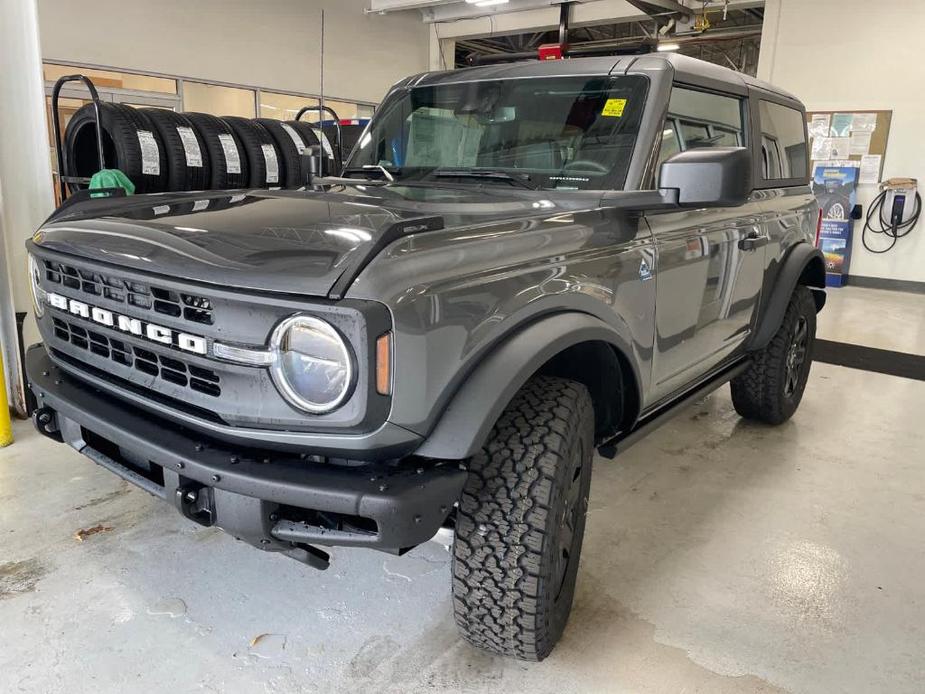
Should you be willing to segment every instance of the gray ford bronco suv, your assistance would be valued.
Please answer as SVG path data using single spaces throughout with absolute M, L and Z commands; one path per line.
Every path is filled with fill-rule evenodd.
M 610 459 L 691 401 L 730 381 L 734 406 L 741 416 L 775 425 L 786 421 L 799 405 L 810 367 L 817 311 L 824 305 L 824 263 L 812 242 L 819 213 L 809 187 L 804 108 L 794 96 L 724 68 L 680 56 L 647 55 L 519 63 L 417 75 L 394 86 L 352 152 L 341 178 L 314 178 L 301 189 L 144 195 L 63 205 L 28 241 L 36 314 L 44 342 L 28 350 L 27 367 L 38 429 L 165 501 L 193 521 L 222 529 L 261 550 L 285 553 L 320 569 L 327 566 L 326 546 L 364 547 L 400 554 L 437 536 L 452 538 L 452 590 L 456 622 L 467 641 L 494 652 L 526 659 L 544 659 L 562 634 L 573 600 L 595 451 Z

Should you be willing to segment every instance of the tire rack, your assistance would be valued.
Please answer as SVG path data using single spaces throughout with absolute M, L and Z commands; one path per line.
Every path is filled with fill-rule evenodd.
M 341 167 L 344 165 L 343 141 L 340 121 L 339 117 L 334 110 L 327 106 L 305 106 L 299 110 L 295 118 L 296 121 L 300 121 L 305 113 L 316 112 L 320 115 L 323 113 L 329 114 L 334 121 L 336 128 L 336 142 L 338 157 L 338 161 Z M 323 130 L 323 122 L 319 117 L 319 151 L 316 171 L 320 172 L 324 171 L 323 166 L 324 148 L 322 138 L 326 137 Z
M 106 188 L 94 190 L 92 196 L 89 189 L 78 190 L 69 196 L 69 184 L 89 184 L 90 178 L 67 174 L 70 165 L 67 160 L 65 144 L 62 137 L 58 104 L 60 92 L 64 85 L 71 82 L 82 82 L 87 89 L 94 107 L 96 140 L 99 170 L 103 170 L 105 166 L 100 109 L 100 101 L 98 93 L 91 79 L 81 74 L 74 74 L 60 77 L 53 86 L 51 100 L 53 135 L 56 148 L 59 184 L 62 206 L 68 201 L 72 203 L 92 197 L 113 197 L 124 196 L 126 192 L 120 188 Z M 301 120 L 304 114 L 312 112 L 329 114 L 336 124 L 336 145 L 340 163 L 344 162 L 343 143 L 339 115 L 329 106 L 306 106 L 298 111 L 295 120 Z M 322 170 L 321 166 L 324 149 L 322 144 L 319 149 L 318 172 Z
M 64 84 L 71 82 L 82 82 L 90 93 L 90 97 L 94 106 L 95 124 L 99 170 L 103 170 L 105 166 L 100 113 L 100 101 L 98 93 L 92 81 L 86 76 L 79 74 L 60 77 L 53 86 L 51 102 L 53 129 L 53 135 L 56 148 L 59 185 L 62 208 L 69 197 L 69 184 L 90 184 L 90 178 L 70 175 L 66 173 L 69 169 L 66 154 L 66 148 L 62 138 L 58 105 L 60 92 Z M 125 195 L 125 191 L 120 188 L 103 188 L 92 191 L 97 197 L 116 197 Z M 71 203 L 92 197 L 88 188 L 74 193 L 75 197 L 70 198 Z

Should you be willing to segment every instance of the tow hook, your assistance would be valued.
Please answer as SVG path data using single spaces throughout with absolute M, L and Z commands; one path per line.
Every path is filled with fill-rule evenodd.
M 204 526 L 211 526 L 214 521 L 214 504 L 212 488 L 192 482 L 176 487 L 176 504 L 181 513 L 186 517 Z
M 330 565 L 330 555 L 326 552 L 314 546 L 300 543 L 292 548 L 283 552 L 287 556 L 318 570 L 326 570 Z
M 59 442 L 63 441 L 62 435 L 57 422 L 57 416 L 55 411 L 49 407 L 41 407 L 33 411 L 32 416 L 33 421 L 36 428 L 41 434 L 55 441 Z

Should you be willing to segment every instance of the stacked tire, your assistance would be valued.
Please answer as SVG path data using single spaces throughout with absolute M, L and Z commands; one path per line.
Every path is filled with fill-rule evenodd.
M 224 119 L 209 114 L 199 113 L 187 113 L 186 115 L 198 130 L 205 144 L 210 168 L 210 176 L 208 188 L 213 190 L 245 188 L 250 186 L 249 162 L 245 154 L 241 141 Z
M 167 189 L 167 167 L 166 152 L 154 126 L 146 114 L 129 106 L 104 102 L 99 104 L 99 117 L 104 161 L 107 168 L 119 168 L 134 184 L 136 193 L 160 192 Z M 98 145 L 95 128 L 96 118 L 93 105 L 88 104 L 77 111 L 68 123 L 65 136 L 66 163 L 69 175 L 89 177 L 99 169 Z
M 135 193 L 268 188 L 297 188 L 306 184 L 310 166 L 303 154 L 306 148 L 319 146 L 322 156 L 321 175 L 335 175 L 340 172 L 341 163 L 336 147 L 314 127 L 302 121 L 283 122 L 265 118 L 251 119 L 235 116 L 220 117 L 202 113 L 177 113 L 166 109 L 148 108 L 137 109 L 123 104 L 100 103 L 100 127 L 105 168 L 120 169 L 135 184 Z M 100 169 L 93 104 L 87 104 L 78 110 L 67 125 L 64 140 L 66 174 L 87 180 Z M 87 187 L 87 183 L 71 184 L 72 190 Z
M 167 164 L 167 178 L 165 191 L 183 191 L 202 190 L 210 187 L 211 164 L 206 144 L 198 128 L 186 115 L 165 109 L 150 108 L 138 110 L 152 123 L 165 153 Z

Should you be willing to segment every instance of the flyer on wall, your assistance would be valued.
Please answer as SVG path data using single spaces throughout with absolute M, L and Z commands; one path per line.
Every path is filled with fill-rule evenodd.
M 826 285 L 831 286 L 844 286 L 849 270 L 853 223 L 850 214 L 856 202 L 856 194 L 859 168 L 855 165 L 844 165 L 848 162 L 840 162 L 836 166 L 832 161 L 816 165 L 812 181 L 813 191 L 822 213 L 816 244 L 824 254 L 826 269 Z

